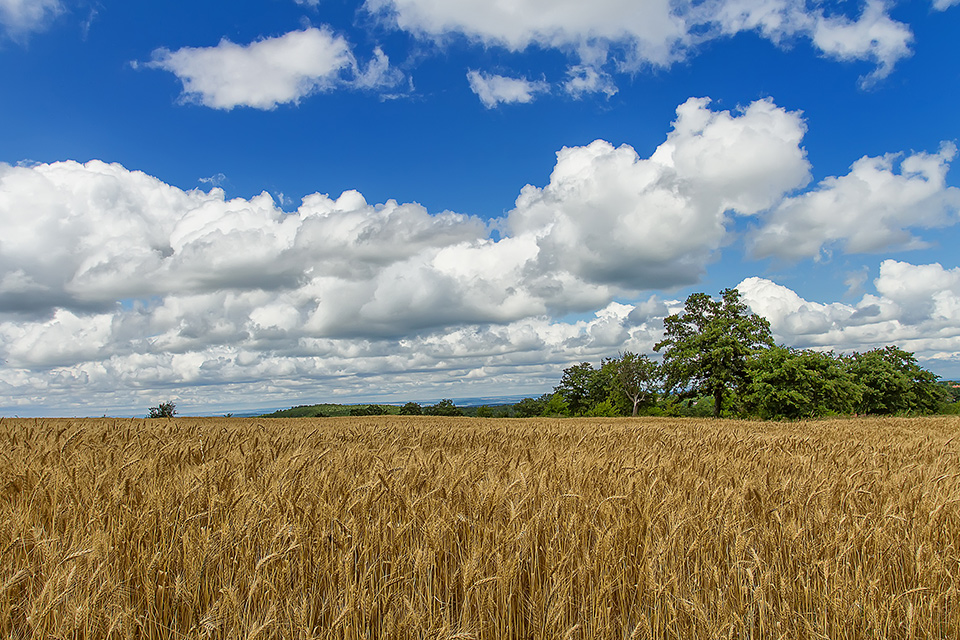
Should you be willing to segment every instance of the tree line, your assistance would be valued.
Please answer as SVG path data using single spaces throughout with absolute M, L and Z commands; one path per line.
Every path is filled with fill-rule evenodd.
M 601 361 L 597 367 L 587 361 L 567 367 L 554 391 L 510 405 L 459 408 L 448 398 L 426 407 L 412 401 L 402 405 L 309 405 L 279 411 L 261 417 L 322 417 L 338 415 L 364 416 L 388 414 L 411 415 L 496 417 L 635 416 L 640 415 L 752 417 L 766 420 L 811 418 L 849 414 L 870 415 L 960 413 L 960 387 L 941 383 L 938 376 L 919 366 L 913 354 L 892 345 L 850 354 L 794 348 L 775 344 L 767 319 L 750 312 L 736 288 L 723 290 L 717 300 L 702 292 L 689 295 L 682 311 L 664 318 L 664 338 L 653 347 L 663 355 L 660 361 L 627 351 Z M 172 417 L 177 411 L 170 401 L 150 409 L 150 417 Z
M 635 415 L 703 415 L 753 417 L 763 419 L 795 419 L 850 414 L 929 414 L 958 399 L 958 389 L 940 383 L 937 375 L 920 367 L 914 355 L 893 345 L 847 355 L 775 345 L 768 320 L 749 311 L 737 289 L 725 289 L 718 300 L 699 292 L 688 297 L 682 312 L 664 318 L 664 338 L 653 347 L 662 354 L 661 362 L 629 352 L 603 360 L 597 368 L 587 361 L 567 368 L 552 393 L 515 404 L 516 415 L 600 416 Z

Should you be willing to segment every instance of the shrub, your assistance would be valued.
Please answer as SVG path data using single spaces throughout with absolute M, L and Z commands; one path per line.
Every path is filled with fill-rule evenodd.
M 463 414 L 462 410 L 455 405 L 451 399 L 443 399 L 435 405 L 429 406 L 423 409 L 423 413 L 426 415 L 437 416 L 462 416 Z
M 148 417 L 151 418 L 173 418 L 176 414 L 176 405 L 172 402 L 168 402 L 164 403 L 160 403 L 157 407 L 150 407 Z
M 423 411 L 421 405 L 415 402 L 408 402 L 401 407 L 399 413 L 401 415 L 422 415 Z

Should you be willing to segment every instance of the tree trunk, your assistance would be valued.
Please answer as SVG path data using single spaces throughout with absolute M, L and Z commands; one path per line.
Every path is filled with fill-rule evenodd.
M 722 406 L 724 391 L 722 386 L 717 386 L 714 390 L 713 397 L 714 395 L 714 418 L 719 418 Z

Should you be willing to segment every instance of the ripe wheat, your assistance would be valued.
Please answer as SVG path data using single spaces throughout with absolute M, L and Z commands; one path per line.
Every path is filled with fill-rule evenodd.
M 655 419 L 502 420 L 372 417 L 340 419 L 0 420 L 0 636 L 14 638 L 446 638 L 450 639 L 559 638 L 960 638 L 960 430 L 958 418 L 817 421 L 791 424 Z

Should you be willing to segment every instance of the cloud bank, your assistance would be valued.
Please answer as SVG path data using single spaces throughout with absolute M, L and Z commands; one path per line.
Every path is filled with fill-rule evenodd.
M 306 195 L 296 211 L 285 213 L 269 194 L 228 200 L 220 188 L 186 191 L 117 164 L 64 162 L 0 168 L 0 410 L 21 413 L 34 404 L 72 408 L 78 413 L 137 412 L 169 396 L 199 406 L 212 387 L 225 407 L 322 399 L 334 394 L 402 400 L 455 395 L 536 392 L 555 383 L 558 371 L 573 361 L 598 359 L 624 349 L 648 353 L 660 335 L 662 318 L 682 304 L 655 292 L 695 284 L 722 248 L 738 241 L 737 218 L 754 225 L 745 243 L 755 251 L 788 260 L 814 255 L 827 244 L 852 252 L 920 242 L 919 229 L 957 222 L 956 191 L 942 180 L 956 150 L 947 143 L 937 152 L 860 159 L 846 176 L 827 178 L 801 194 L 812 173 L 802 142 L 807 127 L 801 116 L 762 99 L 736 111 L 712 111 L 708 98 L 693 98 L 680 105 L 666 140 L 648 157 L 605 141 L 561 149 L 547 184 L 523 186 L 512 210 L 493 222 L 449 211 L 432 214 L 416 203 L 368 203 L 359 192 Z M 739 285 L 750 305 L 771 320 L 775 332 L 789 344 L 847 349 L 896 342 L 928 359 L 948 359 L 960 349 L 960 269 L 885 261 L 870 293 L 855 305 L 808 302 L 775 282 L 752 277 Z M 877 192 L 875 201 L 862 195 L 864 182 Z
M 597 0 L 588 4 L 577 0 L 558 0 L 547 4 L 537 0 L 517 0 L 509 3 L 480 0 L 367 0 L 365 8 L 398 28 L 424 38 L 442 41 L 457 34 L 483 45 L 501 47 L 518 52 L 534 46 L 568 51 L 578 60 L 573 75 L 588 78 L 604 66 L 611 54 L 619 71 L 635 71 L 645 66 L 665 67 L 694 53 L 698 45 L 707 41 L 746 32 L 756 33 L 777 45 L 786 44 L 801 37 L 822 54 L 835 59 L 864 61 L 873 64 L 875 69 L 862 79 L 865 85 L 889 75 L 897 61 L 911 54 L 912 34 L 908 26 L 890 18 L 884 1 L 869 0 L 859 15 L 825 14 L 818 4 L 800 0 L 715 0 L 697 3 L 678 3 L 661 0 Z

